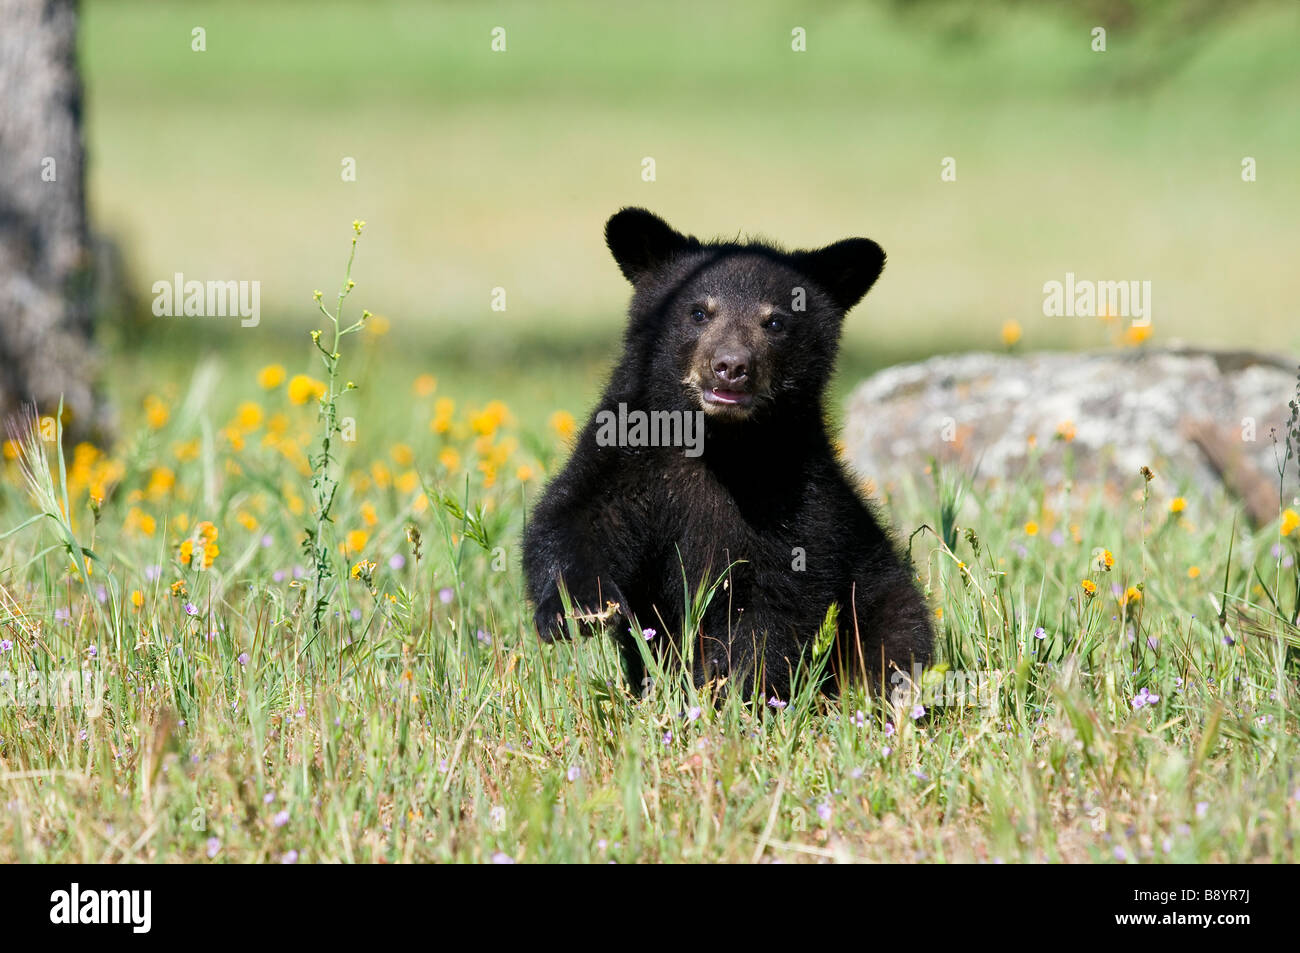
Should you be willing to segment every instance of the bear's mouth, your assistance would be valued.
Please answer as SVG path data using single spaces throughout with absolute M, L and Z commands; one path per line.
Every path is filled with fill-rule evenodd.
M 715 387 L 701 390 L 701 395 L 704 402 L 726 407 L 747 408 L 753 403 L 753 395 L 748 392 Z

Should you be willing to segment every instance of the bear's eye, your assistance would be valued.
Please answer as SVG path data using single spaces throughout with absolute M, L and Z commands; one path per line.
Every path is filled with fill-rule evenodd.
M 697 323 L 702 323 L 707 320 L 707 313 L 701 306 L 691 309 L 690 316 L 693 321 Z
M 768 330 L 778 332 L 784 330 L 785 324 L 782 318 L 774 316 L 765 321 L 762 326 Z

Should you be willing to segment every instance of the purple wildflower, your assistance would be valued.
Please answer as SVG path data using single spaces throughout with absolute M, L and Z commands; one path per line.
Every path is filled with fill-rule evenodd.
M 399 553 L 392 555 L 388 561 L 389 568 L 395 571 L 403 569 L 406 561 L 404 555 Z
M 273 825 L 278 828 L 287 824 L 290 818 L 290 813 L 286 810 L 282 810 L 274 816 L 272 821 Z
M 209 859 L 214 858 L 219 851 L 221 846 L 221 842 L 217 837 L 213 836 L 208 839 L 206 843 L 206 854 Z
M 1136 710 L 1159 701 L 1160 696 L 1149 692 L 1150 691 L 1144 686 L 1137 695 L 1132 700 L 1132 707 Z
M 453 588 L 446 587 L 439 590 L 438 596 L 440 601 L 444 604 L 449 604 L 453 601 L 454 593 Z

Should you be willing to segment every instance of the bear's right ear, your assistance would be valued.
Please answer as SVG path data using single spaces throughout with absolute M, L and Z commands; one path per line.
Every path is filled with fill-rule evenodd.
M 642 208 L 624 208 L 612 216 L 606 224 L 605 233 L 607 245 L 625 277 L 633 284 L 678 252 L 699 245 L 697 240 L 676 231 L 661 218 Z

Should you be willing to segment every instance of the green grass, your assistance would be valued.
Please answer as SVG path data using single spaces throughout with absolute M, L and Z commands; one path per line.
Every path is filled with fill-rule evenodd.
M 866 360 L 996 344 L 1004 321 L 1019 321 L 1028 347 L 1094 345 L 1101 339 L 1094 325 L 1042 317 L 1042 284 L 1065 274 L 1153 281 L 1155 340 L 1300 349 L 1293 316 L 1296 178 L 1286 173 L 1300 145 L 1291 107 L 1300 90 L 1294 63 L 1295 5 L 1257 3 L 1190 34 L 1167 9 L 1135 22 L 1112 22 L 1106 54 L 1089 50 L 1090 19 L 1019 5 L 986 5 L 975 19 L 933 4 L 908 14 L 895 5 L 658 4 L 652 14 L 596 5 L 285 2 L 168 4 L 88 2 L 81 44 L 86 77 L 90 199 L 96 226 L 124 243 L 133 286 L 147 307 L 149 285 L 174 273 L 262 281 L 263 338 L 305 330 L 317 262 L 329 260 L 333 225 L 360 216 L 369 221 L 375 310 L 394 319 L 403 334 L 425 345 L 483 338 L 607 345 L 617 335 L 626 289 L 602 244 L 602 223 L 620 205 L 646 204 L 683 229 L 708 235 L 760 232 L 792 245 L 820 245 L 854 233 L 876 238 L 891 256 L 883 280 L 847 325 L 847 345 Z M 489 52 L 489 29 L 507 26 L 507 53 Z M 1258 158 L 1258 182 L 1239 180 L 1243 155 Z M 789 51 L 794 25 L 808 30 L 808 53 Z M 957 158 L 958 181 L 940 182 L 942 157 Z M 342 157 L 357 158 L 358 181 L 340 181 Z M 506 312 L 488 309 L 493 287 L 508 289 Z M 207 29 L 207 52 L 190 51 L 193 26 Z M 642 157 L 657 159 L 657 181 L 640 180 Z
M 566 454 L 542 384 L 518 382 L 505 409 L 457 393 L 472 377 L 441 377 L 433 394 L 416 395 L 402 359 L 365 337 L 346 341 L 339 378 L 359 383 L 337 406 L 357 423 L 357 441 L 342 444 L 334 539 L 348 542 L 320 632 L 311 625 L 310 561 L 301 552 L 312 476 L 302 456 L 320 438 L 313 403 L 291 404 L 285 384 L 261 390 L 257 363 L 189 365 L 139 354 L 154 374 L 122 389 L 125 437 L 110 457 L 35 441 L 26 452 L 34 481 L 7 462 L 0 496 L 0 571 L 4 688 L 35 672 L 93 672 L 104 687 L 102 712 L 38 703 L 0 705 L 0 860 L 45 861 L 484 861 L 750 861 L 754 860 L 1021 861 L 1295 861 L 1300 792 L 1289 768 L 1300 757 L 1295 562 L 1300 534 L 1287 520 L 1248 532 L 1225 500 L 1192 498 L 1172 512 L 1179 474 L 1163 474 L 1119 500 L 1044 485 L 1031 474 L 1011 487 L 971 489 L 956 503 L 951 479 L 905 481 L 885 504 L 902 538 L 925 523 L 949 535 L 951 548 L 923 529 L 912 542 L 918 580 L 938 615 L 940 662 L 926 683 L 962 672 L 1001 673 L 979 705 L 933 705 L 914 720 L 910 701 L 796 691 L 782 710 L 732 697 L 717 706 L 661 670 L 650 698 L 629 696 L 608 638 L 546 648 L 531 630 L 519 569 L 518 537 L 529 501 Z M 220 551 L 205 570 L 181 562 L 208 520 Z M 458 401 L 443 434 L 430 429 L 442 396 Z M 374 561 L 373 587 L 345 572 L 359 561 Z M 316 372 L 304 339 L 294 371 Z M 365 303 L 366 250 L 362 248 L 357 305 Z M 562 407 L 581 411 L 572 380 Z M 1097 568 L 1096 550 L 1112 551 L 1113 566 Z M 1139 693 L 1160 699 L 1135 709 Z
M 616 344 L 627 291 L 600 242 L 603 219 L 620 204 L 648 204 L 690 231 L 758 231 L 800 245 L 866 232 L 891 254 L 885 277 L 849 323 L 832 412 L 864 372 L 901 357 L 998 342 L 1003 321 L 1020 322 L 1026 347 L 1101 343 L 1100 327 L 1041 318 L 1041 284 L 1064 273 L 1154 281 L 1156 340 L 1299 348 L 1292 311 L 1296 147 L 1295 7 L 1261 3 L 1189 35 L 1164 4 L 1140 21 L 1111 23 L 1109 53 L 1087 52 L 1088 22 L 1000 4 L 972 19 L 943 4 L 890 7 L 660 4 L 652 18 L 592 5 L 335 4 L 91 2 L 83 8 L 90 194 L 96 225 L 122 241 L 136 295 L 170 274 L 262 281 L 263 323 L 257 330 L 129 317 L 101 322 L 106 386 L 122 420 L 113 449 L 39 447 L 51 470 L 31 487 L 7 454 L 0 475 L 0 640 L 0 861 L 322 861 L 481 860 L 1294 861 L 1300 828 L 1296 541 L 1290 519 L 1246 528 L 1230 500 L 1192 496 L 1173 514 L 1182 475 L 1162 472 L 1121 498 L 1025 479 L 952 497 L 962 474 L 914 474 L 881 502 L 900 537 L 911 541 L 919 581 L 938 618 L 940 664 L 928 683 L 962 670 L 1002 673 L 982 706 L 928 706 L 924 717 L 858 691 L 833 700 L 798 691 L 784 709 L 700 698 L 663 672 L 650 698 L 627 694 L 608 638 L 544 647 L 530 629 L 517 548 L 528 505 L 568 452 L 551 414 L 588 410 Z M 360 386 L 338 403 L 357 440 L 341 444 L 335 541 L 354 535 L 321 632 L 313 632 L 305 553 L 317 411 L 257 382 L 264 364 L 320 377 L 310 290 L 337 282 L 344 222 L 367 218 L 355 300 L 392 321 L 390 333 L 347 339 L 340 373 Z M 9 688 L 32 672 L 92 671 L 104 687 L 104 711 L 7 701 Z M 203 520 L 214 524 L 220 551 L 203 571 L 180 561 Z M 489 28 L 508 27 L 509 54 L 487 53 Z M 809 54 L 788 53 L 791 26 L 808 28 Z M 1244 154 L 1260 158 L 1260 182 L 1239 181 Z M 958 157 L 958 183 L 939 183 L 942 156 Z M 456 402 L 443 433 L 431 428 L 441 398 Z M 358 157 L 359 182 L 338 180 L 343 155 Z M 208 29 L 208 52 L 189 51 L 192 26 Z M 658 159 L 658 182 L 639 181 L 643 155 Z M 507 312 L 487 308 L 494 286 L 509 290 Z M 374 560 L 373 590 L 347 569 Z M 434 394 L 413 390 L 423 373 L 437 376 Z

